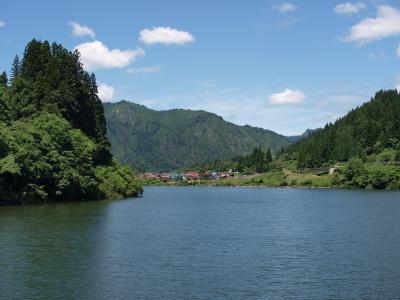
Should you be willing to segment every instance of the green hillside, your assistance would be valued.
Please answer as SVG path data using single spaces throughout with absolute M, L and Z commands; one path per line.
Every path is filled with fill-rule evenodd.
M 239 126 L 225 121 L 217 115 L 203 111 L 197 111 L 178 109 L 163 111 L 157 111 L 149 109 L 144 106 L 124 101 L 117 103 L 105 103 L 104 106 L 108 129 L 108 134 L 112 147 L 112 152 L 120 162 L 135 166 L 143 170 L 169 171 L 192 165 L 213 161 L 217 159 L 228 159 L 240 155 L 249 154 L 256 146 L 264 149 L 271 148 L 272 152 L 276 152 L 290 143 L 288 139 L 271 131 L 247 126 Z
M 368 156 L 380 154 L 385 149 L 400 150 L 400 94 L 395 90 L 377 92 L 374 98 L 370 101 L 353 110 L 333 124 L 327 124 L 324 128 L 313 133 L 308 137 L 296 143 L 289 146 L 284 153 L 286 158 L 297 159 L 299 168 L 310 167 L 316 167 L 334 162 L 347 161 L 353 157 L 365 158 Z

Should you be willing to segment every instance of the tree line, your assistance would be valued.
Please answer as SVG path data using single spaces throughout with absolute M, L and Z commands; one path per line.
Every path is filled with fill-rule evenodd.
M 33 40 L 27 44 L 21 60 L 17 55 L 12 64 L 10 75 L 3 71 L 0 76 L 0 203 L 18 203 L 52 201 L 65 201 L 124 197 L 136 195 L 141 189 L 131 169 L 122 167 L 113 159 L 107 135 L 106 122 L 102 103 L 98 96 L 96 77 L 83 69 L 78 51 L 71 52 L 59 44 L 46 41 Z
M 184 170 L 195 169 L 201 172 L 211 171 L 209 170 L 220 172 L 225 172 L 229 170 L 236 171 L 242 173 L 261 173 L 269 171 L 271 167 L 273 160 L 271 149 L 269 148 L 265 151 L 259 147 L 255 147 L 250 154 L 241 156 L 237 156 L 229 160 L 216 160 L 213 162 L 194 166 L 190 168 L 186 168 Z

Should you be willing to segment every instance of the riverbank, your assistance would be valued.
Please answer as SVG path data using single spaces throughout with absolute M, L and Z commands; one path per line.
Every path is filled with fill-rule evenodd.
M 280 171 L 273 171 L 260 174 L 244 175 L 223 179 L 205 179 L 189 180 L 167 181 L 156 179 L 142 179 L 143 186 L 220 186 L 231 187 L 235 186 L 242 187 L 282 187 L 305 188 L 321 188 L 326 189 L 330 188 L 353 189 L 364 189 L 371 190 L 375 189 L 400 190 L 400 167 L 395 165 L 375 164 L 369 164 L 358 166 L 352 162 L 338 167 L 332 172 L 315 172 L 311 171 L 307 172 L 298 170 L 288 169 L 284 169 Z
M 144 180 L 142 185 L 149 186 L 216 186 L 235 187 L 233 186 L 242 187 L 286 187 L 309 188 L 333 188 L 335 187 L 331 184 L 333 176 L 328 174 L 323 175 L 305 174 L 295 173 L 288 171 L 275 171 L 259 174 L 247 175 L 224 179 L 207 179 L 189 180 L 173 181 L 151 180 Z

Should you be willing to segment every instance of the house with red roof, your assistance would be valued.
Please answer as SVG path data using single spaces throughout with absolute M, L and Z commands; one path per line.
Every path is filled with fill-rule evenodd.
M 191 180 L 195 180 L 200 179 L 200 176 L 198 172 L 196 171 L 191 171 L 187 172 L 183 175 L 186 179 Z

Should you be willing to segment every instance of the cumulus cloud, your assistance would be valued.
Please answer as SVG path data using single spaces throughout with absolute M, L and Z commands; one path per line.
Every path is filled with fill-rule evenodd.
M 92 38 L 95 38 L 95 34 L 94 30 L 87 26 L 79 24 L 80 23 L 74 22 L 70 22 L 66 24 L 71 27 L 72 31 L 72 35 L 77 37 L 81 37 L 88 36 Z
M 291 3 L 283 3 L 279 5 L 278 4 L 277 10 L 281 13 L 287 13 L 295 11 L 298 9 L 298 6 L 295 5 Z
M 296 90 L 286 89 L 285 91 L 277 93 L 271 94 L 269 97 L 269 103 L 273 105 L 294 104 L 300 103 L 304 101 L 306 97 L 304 93 L 300 90 Z
M 344 37 L 344 41 L 355 42 L 363 44 L 367 43 L 387 37 L 400 35 L 400 11 L 390 6 L 378 6 L 377 16 L 374 18 L 366 18 L 361 21 L 350 28 L 350 31 L 347 36 Z
M 111 50 L 108 48 L 100 41 L 94 40 L 96 41 L 83 43 L 77 46 L 76 46 L 74 50 L 78 50 L 81 55 L 81 60 L 85 68 L 90 71 L 103 68 L 103 69 L 120 68 L 125 67 L 129 65 L 137 58 L 145 55 L 145 51 L 140 48 L 133 50 L 127 50 L 113 49 Z
M 162 65 L 158 65 L 156 66 L 145 67 L 139 68 L 131 68 L 127 69 L 127 72 L 131 74 L 148 73 L 154 73 L 159 72 L 162 70 L 163 66 Z
M 364 3 L 360 2 L 355 3 L 347 2 L 345 3 L 339 4 L 335 6 L 334 11 L 338 14 L 354 14 L 358 13 L 363 10 L 366 9 L 366 5 Z
M 151 29 L 144 29 L 140 31 L 140 35 L 139 40 L 144 43 L 149 45 L 154 44 L 178 45 L 182 45 L 196 41 L 194 37 L 191 33 L 168 27 L 155 27 Z
M 4 21 L 0 21 L 0 29 L 4 27 L 6 24 Z
M 114 100 L 115 88 L 112 86 L 108 85 L 104 83 L 100 83 L 98 86 L 98 95 L 100 99 L 104 102 L 110 102 Z

